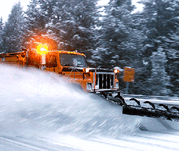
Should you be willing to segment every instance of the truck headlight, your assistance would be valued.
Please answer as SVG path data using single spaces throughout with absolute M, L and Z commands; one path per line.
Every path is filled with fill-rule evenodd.
M 83 72 L 85 73 L 89 73 L 89 68 L 83 68 Z
M 92 89 L 92 83 L 87 83 L 86 89 L 87 91 L 91 91 Z
M 114 73 L 116 74 L 120 72 L 119 71 L 118 69 L 114 69 Z
M 119 67 L 114 67 L 114 70 L 113 70 L 115 74 L 119 73 L 120 72 L 119 68 L 120 69 Z

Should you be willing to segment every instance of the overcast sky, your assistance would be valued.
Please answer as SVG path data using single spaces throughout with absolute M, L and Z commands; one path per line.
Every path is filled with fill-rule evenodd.
M 28 5 L 30 0 L 0 0 L 0 17 L 4 18 L 3 19 L 3 22 L 7 21 L 8 17 L 8 16 L 10 13 L 13 5 L 18 2 L 20 1 L 23 8 L 25 10 L 27 9 L 27 5 Z M 104 4 L 108 4 L 106 3 L 110 0 L 101 0 L 102 1 L 98 3 L 101 5 Z M 140 5 L 138 5 L 138 9 L 141 10 L 142 8 L 142 6 Z M 134 5 L 137 1 L 140 1 L 138 0 L 133 0 Z

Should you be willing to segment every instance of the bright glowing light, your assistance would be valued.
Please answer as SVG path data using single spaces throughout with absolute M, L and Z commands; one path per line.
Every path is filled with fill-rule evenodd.
M 118 69 L 114 69 L 114 73 L 116 74 L 120 72 L 119 71 Z
M 37 47 L 37 53 L 41 55 L 44 54 L 48 53 L 48 45 L 46 44 L 39 44 Z
M 88 73 L 89 73 L 89 68 L 83 68 L 83 72 Z
M 90 72 L 89 71 L 89 68 L 86 68 L 86 73 Z
M 40 51 L 46 51 L 46 49 L 42 47 L 41 49 L 40 47 Z

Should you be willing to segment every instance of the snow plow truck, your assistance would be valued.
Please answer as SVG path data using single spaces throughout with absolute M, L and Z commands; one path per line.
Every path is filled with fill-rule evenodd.
M 119 90 L 119 83 L 117 78 L 117 74 L 121 71 L 117 67 L 113 69 L 99 68 L 89 68 L 87 64 L 85 55 L 76 51 L 54 50 L 48 50 L 48 44 L 36 42 L 34 47 L 23 50 L 25 51 L 10 53 L 0 53 L 0 63 L 3 64 L 17 65 L 23 67 L 33 67 L 49 72 L 54 72 L 62 76 L 67 78 L 74 86 L 79 88 L 86 92 L 98 94 L 107 100 L 123 107 L 123 114 L 144 116 L 158 118 L 162 118 L 168 120 L 175 121 L 179 121 L 179 102 L 177 101 L 167 102 L 169 101 L 144 101 L 133 98 L 126 100 L 123 98 Z

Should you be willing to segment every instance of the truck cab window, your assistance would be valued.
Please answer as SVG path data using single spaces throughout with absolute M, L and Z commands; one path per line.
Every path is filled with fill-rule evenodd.
M 87 64 L 84 56 L 71 54 L 60 54 L 60 62 L 62 66 L 74 66 L 74 61 L 75 59 L 77 63 L 77 67 L 87 67 Z

